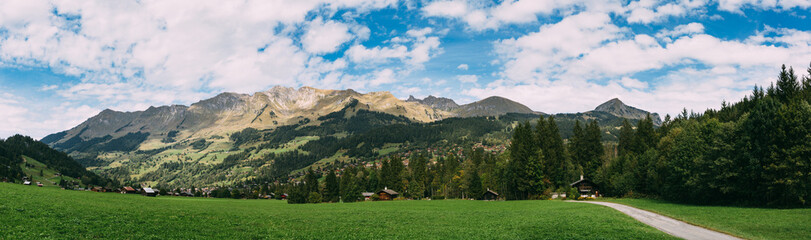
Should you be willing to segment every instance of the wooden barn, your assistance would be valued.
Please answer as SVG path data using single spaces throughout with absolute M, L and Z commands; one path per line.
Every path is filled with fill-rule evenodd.
M 595 184 L 591 181 L 587 179 L 584 179 L 582 175 L 581 174 L 580 180 L 570 184 L 571 187 L 576 187 L 581 196 L 592 196 L 596 197 L 597 188 Z
M 141 192 L 142 195 L 147 196 L 154 197 L 158 195 L 158 191 L 155 190 L 151 188 L 143 188 Z
M 121 192 L 123 194 L 134 194 L 138 193 L 134 188 L 127 186 L 123 188 L 122 187 Z
M 384 200 L 382 201 L 389 200 L 393 200 L 393 199 L 398 197 L 399 195 L 400 194 L 395 191 L 391 190 L 392 189 L 384 188 L 384 189 L 377 192 L 378 196 L 379 196 L 379 200 Z
M 483 195 L 481 199 L 489 201 L 496 200 L 498 199 L 499 194 L 489 189 L 487 189 L 487 190 Z

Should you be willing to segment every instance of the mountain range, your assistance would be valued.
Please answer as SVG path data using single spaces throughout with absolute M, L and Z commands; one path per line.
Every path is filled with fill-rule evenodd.
M 443 138 L 456 138 L 469 142 L 487 142 L 505 144 L 510 135 L 506 132 L 514 122 L 535 119 L 544 114 L 506 98 L 494 96 L 468 104 L 459 105 L 452 99 L 430 96 L 420 100 L 411 96 L 406 100 L 398 99 L 388 92 L 359 93 L 353 90 L 328 90 L 305 87 L 297 89 L 277 86 L 269 90 L 252 94 L 223 93 L 187 106 L 179 105 L 151 107 L 143 111 L 121 112 L 108 109 L 68 130 L 46 136 L 41 141 L 57 149 L 67 152 L 85 166 L 105 175 L 122 181 L 131 180 L 168 184 L 208 184 L 238 181 L 264 174 L 261 169 L 266 169 L 281 177 L 290 172 L 318 163 L 352 159 L 370 159 L 395 151 L 455 142 L 433 136 L 415 136 L 407 139 L 400 136 L 423 132 L 429 135 L 439 131 Z M 618 99 L 612 99 L 589 112 L 555 115 L 563 136 L 567 137 L 575 121 L 597 120 L 607 130 L 604 139 L 615 139 L 616 128 L 624 118 L 636 121 L 647 116 L 648 112 L 624 104 Z M 222 165 L 235 153 L 244 154 L 231 158 L 240 158 L 235 165 Z M 189 176 L 192 167 L 196 173 L 209 171 L 208 176 Z M 657 126 L 661 121 L 655 112 L 652 116 Z M 280 154 L 294 154 L 283 158 Z M 300 159 L 293 162 L 288 159 Z

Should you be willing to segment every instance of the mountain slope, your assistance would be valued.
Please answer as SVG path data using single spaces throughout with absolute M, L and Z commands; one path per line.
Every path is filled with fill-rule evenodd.
M 626 105 L 616 97 L 596 107 L 593 111 L 596 112 L 605 112 L 621 118 L 634 119 L 644 119 L 649 113 L 655 125 L 661 125 L 661 120 L 660 116 L 656 113 L 652 113 L 642 110 Z
M 39 181 L 46 185 L 56 185 L 60 179 L 80 182 L 85 185 L 105 186 L 111 183 L 108 179 L 100 177 L 94 173 L 86 170 L 83 166 L 65 153 L 55 150 L 43 143 L 26 136 L 16 135 L 4 140 L 0 140 L 0 179 L 5 179 L 14 182 L 21 181 L 22 177 L 27 176 L 34 181 Z
M 67 152 L 85 167 L 104 176 L 123 181 L 131 181 L 156 186 L 176 187 L 224 185 L 262 178 L 268 181 L 282 180 L 309 167 L 328 167 L 332 164 L 355 164 L 374 161 L 390 153 L 405 153 L 419 149 L 456 148 L 483 144 L 496 149 L 504 149 L 508 143 L 511 131 L 516 122 L 533 121 L 542 115 L 521 104 L 502 97 L 492 97 L 460 106 L 450 99 L 430 96 L 422 100 L 411 97 L 405 102 L 386 92 L 359 93 L 352 90 L 325 90 L 303 87 L 298 89 L 275 87 L 270 90 L 253 94 L 223 93 L 211 98 L 186 106 L 179 105 L 155 107 L 135 112 L 121 112 L 106 110 L 70 130 L 50 135 L 41 140 L 58 149 Z M 582 122 L 596 120 L 604 130 L 603 140 L 614 141 L 622 121 L 621 116 L 631 116 L 625 112 L 642 111 L 622 104 L 615 104 L 596 111 L 582 113 L 554 115 L 562 136 L 568 138 L 576 121 Z
M 428 122 L 452 116 L 452 114 L 442 110 L 437 110 L 418 103 L 401 101 L 388 92 L 376 92 L 361 94 L 351 90 L 326 90 L 304 87 L 298 89 L 279 87 L 275 87 L 267 91 L 255 93 L 254 95 L 226 93 L 195 103 L 188 107 L 179 105 L 156 107 L 151 107 L 145 111 L 127 112 L 119 112 L 107 109 L 72 129 L 45 137 L 43 141 L 60 149 L 70 151 L 103 150 L 107 148 L 117 148 L 108 143 L 118 140 L 138 144 L 145 141 L 159 142 L 171 134 L 173 139 L 187 139 L 222 135 L 247 128 L 272 129 L 305 121 L 310 122 L 322 116 L 341 110 L 347 103 L 356 100 L 370 110 L 404 117 L 416 122 Z
M 493 96 L 479 101 L 463 105 L 451 111 L 460 117 L 490 116 L 499 116 L 507 113 L 511 113 L 534 114 L 535 112 L 526 106 L 503 97 Z
M 432 107 L 430 108 L 438 109 L 446 111 L 452 111 L 460 106 L 453 100 L 448 98 L 440 97 L 435 97 L 431 95 L 423 99 L 417 99 L 410 95 L 406 102 L 416 102 L 425 105 Z

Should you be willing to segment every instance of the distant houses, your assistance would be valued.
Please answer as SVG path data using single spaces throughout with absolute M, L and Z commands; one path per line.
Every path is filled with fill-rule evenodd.
M 384 189 L 377 192 L 378 197 L 379 195 L 379 200 L 384 201 L 388 200 L 392 200 L 398 197 L 399 195 L 399 193 L 386 187 Z

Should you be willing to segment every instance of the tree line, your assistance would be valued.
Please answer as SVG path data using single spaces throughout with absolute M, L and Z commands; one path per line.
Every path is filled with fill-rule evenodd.
M 401 156 L 392 156 L 382 162 L 380 168 L 348 166 L 342 169 L 328 170 L 323 181 L 317 181 L 321 176 L 310 169 L 302 180 L 288 186 L 291 203 L 357 201 L 362 191 L 377 191 L 385 187 L 399 192 L 406 198 L 479 198 L 486 189 L 499 191 L 506 200 L 547 199 L 552 192 L 574 192 L 570 184 L 581 176 L 593 180 L 602 195 L 620 197 L 651 197 L 686 203 L 786 207 L 809 206 L 808 199 L 811 193 L 811 79 L 811 66 L 807 76 L 798 77 L 791 68 L 783 66 L 776 83 L 766 89 L 756 86 L 751 95 L 734 104 L 723 103 L 720 110 L 711 109 L 701 113 L 682 113 L 674 118 L 667 116 L 661 126 L 656 127 L 649 116 L 633 125 L 627 120 L 623 121 L 617 142 L 603 142 L 600 125 L 595 121 L 583 123 L 576 121 L 570 138 L 564 140 L 553 117 L 540 117 L 534 124 L 527 121 L 515 124 L 508 150 L 501 154 L 492 154 L 479 149 L 470 149 L 461 154 L 452 152 L 412 155 L 404 167 Z

